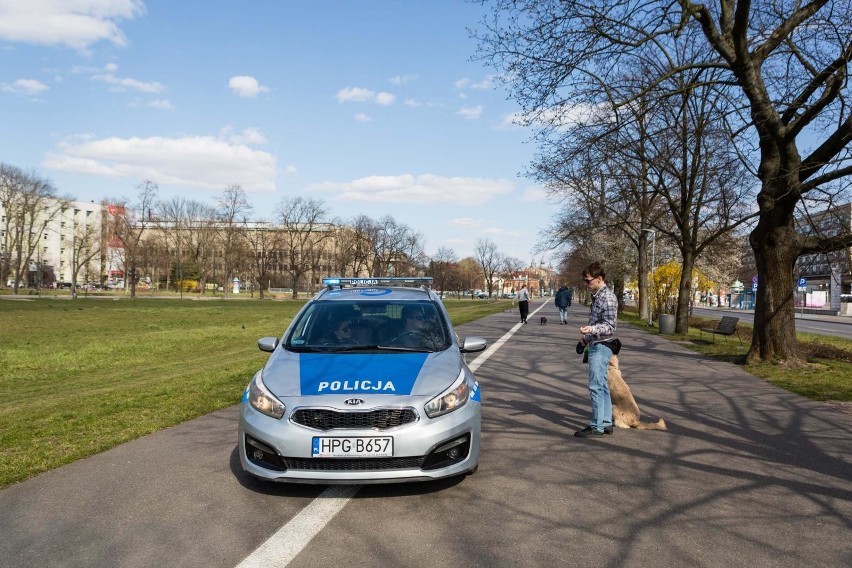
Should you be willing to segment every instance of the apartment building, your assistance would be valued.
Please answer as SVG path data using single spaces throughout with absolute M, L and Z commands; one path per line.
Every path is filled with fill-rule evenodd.
M 26 263 L 19 286 L 55 286 L 71 284 L 76 263 L 77 269 L 77 284 L 101 282 L 105 270 L 103 257 L 101 253 L 102 233 L 102 207 L 100 203 L 50 199 L 33 214 L 22 215 L 20 211 L 9 211 L 0 203 L 0 259 L 3 263 L 5 281 L 3 285 L 12 286 L 19 256 Z

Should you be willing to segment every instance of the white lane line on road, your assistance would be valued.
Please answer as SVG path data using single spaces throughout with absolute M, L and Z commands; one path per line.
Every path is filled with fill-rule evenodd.
M 307 545 L 346 504 L 362 488 L 360 484 L 350 486 L 330 486 L 307 506 L 240 563 L 236 568 L 284 568 Z
M 471 371 L 474 372 L 484 363 L 525 324 L 519 322 L 487 349 L 478 357 L 474 361 L 468 365 Z M 539 311 L 545 306 L 546 302 L 543 303 L 529 315 L 533 315 Z
M 240 563 L 236 568 L 285 568 L 305 547 L 349 501 L 362 488 L 361 484 L 351 486 L 331 486 L 327 489 Z M 486 361 L 524 325 L 519 322 L 468 366 L 473 372 Z M 543 303 L 529 315 L 533 315 L 543 308 L 546 303 Z

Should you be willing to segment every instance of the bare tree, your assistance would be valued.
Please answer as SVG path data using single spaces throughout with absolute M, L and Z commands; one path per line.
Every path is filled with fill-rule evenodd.
M 128 206 L 124 203 L 115 204 L 107 209 L 110 222 L 110 233 L 118 242 L 125 281 L 125 285 L 129 287 L 131 298 L 135 298 L 139 276 L 139 269 L 142 264 L 144 249 L 143 237 L 147 228 L 154 224 L 153 213 L 158 192 L 158 185 L 150 180 L 145 180 L 137 186 L 138 194 L 138 202 L 132 206 Z
M 638 251 L 637 266 L 640 314 L 648 315 L 650 308 L 648 285 L 651 228 L 666 217 L 659 193 L 654 188 L 651 169 L 652 151 L 650 147 L 655 136 L 649 109 L 653 106 L 648 95 L 638 99 L 620 109 L 604 106 L 593 111 L 585 119 L 566 124 L 558 114 L 550 124 L 543 125 L 536 135 L 543 150 L 533 163 L 531 175 L 544 184 L 550 194 L 561 199 L 564 204 L 553 225 L 545 233 L 544 246 L 562 251 L 563 255 L 570 256 L 572 249 L 599 232 L 622 232 Z M 574 280 L 586 265 L 575 272 Z
M 80 271 L 88 272 L 89 267 L 92 260 L 101 255 L 101 235 L 100 228 L 88 223 L 76 225 L 72 228 L 71 237 L 65 242 L 68 244 L 72 254 L 71 263 L 71 269 L 72 273 L 71 280 L 71 287 L 72 298 L 77 298 L 77 282 Z
M 239 185 L 228 186 L 219 198 L 218 203 L 218 217 L 221 224 L 219 238 L 221 246 L 225 296 L 228 296 L 229 280 L 233 278 L 235 268 L 239 263 L 239 252 L 244 251 L 246 223 L 253 208 L 247 199 L 244 189 Z
M 286 269 L 290 276 L 294 299 L 298 297 L 298 286 L 308 274 L 316 274 L 327 242 L 333 237 L 334 233 L 327 217 L 328 213 L 327 209 L 322 201 L 300 197 L 284 199 L 275 211 L 283 232 L 282 246 L 288 265 Z M 312 283 L 307 283 L 309 288 Z
M 423 236 L 413 231 L 409 226 L 397 222 L 391 215 L 386 215 L 373 225 L 370 237 L 373 247 L 372 276 L 406 275 L 411 266 L 424 263 L 425 255 L 422 244 Z
M 681 257 L 681 275 L 677 303 L 675 333 L 688 333 L 688 319 L 692 296 L 692 276 L 696 262 L 706 248 L 735 230 L 751 218 L 748 209 L 753 199 L 752 187 L 741 162 L 733 151 L 727 133 L 719 126 L 725 119 L 714 110 L 718 97 L 711 81 L 703 82 L 708 74 L 703 70 L 693 75 L 683 73 L 674 78 L 681 86 L 671 90 L 678 94 L 664 100 L 656 106 L 657 120 L 661 122 L 660 132 L 665 134 L 654 138 L 655 158 L 650 164 L 656 172 L 655 190 L 662 196 L 670 223 L 654 223 L 655 230 L 664 234 L 678 247 Z
M 359 276 L 363 274 L 373 275 L 372 269 L 374 257 L 374 240 L 378 231 L 376 224 L 371 218 L 365 215 L 359 215 L 349 223 L 335 223 L 337 230 L 337 241 L 346 245 L 337 247 L 337 264 L 341 269 L 341 275 Z
M 245 267 L 253 282 L 258 284 L 260 300 L 264 298 L 264 283 L 269 281 L 270 275 L 278 264 L 278 256 L 283 240 L 283 232 L 273 227 L 267 219 L 254 222 L 245 222 L 243 233 L 245 244 L 244 249 L 248 256 Z
M 458 262 L 459 280 L 459 291 L 471 291 L 482 286 L 482 269 L 480 263 L 474 257 L 467 257 Z
M 67 205 L 67 199 L 56 199 L 56 190 L 50 182 L 34 173 L 26 174 L 17 168 L 7 167 L 2 172 L 2 191 L 0 195 L 7 219 L 4 228 L 7 234 L 4 245 L 6 259 L 4 263 L 7 267 L 7 274 L 13 278 L 13 290 L 17 293 L 20 283 L 29 280 L 30 267 L 34 259 L 37 269 L 34 285 L 41 288 L 43 270 L 40 245 L 49 225 Z
M 17 292 L 17 268 L 13 271 L 13 253 L 22 247 L 23 233 L 17 229 L 17 212 L 22 195 L 27 183 L 27 175 L 17 167 L 0 163 L 0 206 L 4 213 L 2 221 L 2 241 L 0 241 L 0 283 L 5 283 L 12 275 L 14 282 L 13 287 Z
M 499 252 L 496 244 L 491 239 L 478 239 L 474 250 L 476 259 L 481 269 L 488 293 L 490 298 L 494 289 L 494 283 L 497 275 L 504 264 L 504 255 Z
M 789 0 L 730 0 L 711 5 L 688 0 L 633 2 L 606 0 L 591 3 L 572 0 L 554 3 L 531 0 L 497 0 L 492 20 L 485 22 L 480 45 L 483 58 L 505 73 L 513 97 L 520 102 L 531 121 L 553 112 L 607 104 L 620 107 L 674 76 L 696 68 L 716 68 L 724 72 L 716 86 L 726 103 L 726 126 L 731 139 L 761 186 L 756 200 L 759 216 L 750 236 L 759 278 L 753 340 L 747 359 L 799 361 L 794 315 L 792 266 L 802 253 L 848 247 L 852 239 L 847 232 L 827 239 L 796 233 L 795 220 L 804 200 L 845 190 L 851 170 L 849 144 L 852 139 L 852 106 L 847 104 L 848 88 L 847 69 L 852 53 L 852 19 L 846 17 L 852 10 L 849 0 L 815 0 L 805 3 Z M 674 62 L 654 76 L 644 78 L 645 89 L 623 89 L 629 99 L 614 97 L 611 85 L 621 84 L 625 67 L 639 67 L 648 60 Z M 673 52 L 685 42 L 695 42 L 699 36 L 713 57 L 679 64 Z
M 458 261 L 455 251 L 446 247 L 441 247 L 431 260 L 429 272 L 433 278 L 433 289 L 443 292 L 451 289 L 449 285 L 452 277 L 452 273 L 456 266 Z

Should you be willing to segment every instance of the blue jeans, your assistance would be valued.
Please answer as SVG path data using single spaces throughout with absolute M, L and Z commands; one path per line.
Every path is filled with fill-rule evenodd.
M 559 307 L 558 310 L 559 308 L 560 319 L 561 323 L 566 323 L 567 321 L 567 307 Z
M 599 431 L 612 426 L 612 405 L 607 378 L 608 365 L 612 355 L 612 349 L 600 343 L 589 344 L 589 356 L 588 360 L 589 370 L 589 389 L 592 406 L 592 419 L 589 426 Z

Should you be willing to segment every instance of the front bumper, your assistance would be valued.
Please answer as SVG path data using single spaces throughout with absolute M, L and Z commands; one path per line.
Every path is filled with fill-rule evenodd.
M 403 406 L 416 409 L 418 421 L 385 430 L 365 429 L 338 429 L 322 431 L 296 424 L 290 420 L 292 412 L 307 407 L 328 407 L 329 400 L 298 400 L 299 408 L 293 408 L 294 400 L 283 400 L 288 406 L 284 418 L 275 419 L 258 412 L 245 401 L 241 406 L 238 439 L 240 460 L 244 470 L 255 477 L 278 482 L 333 484 L 369 484 L 435 480 L 464 474 L 475 470 L 479 462 L 481 409 L 480 401 L 470 400 L 458 410 L 433 419 L 428 418 L 423 411 L 424 398 L 394 401 L 393 407 Z M 310 455 L 314 436 L 335 436 L 358 437 L 392 436 L 394 441 L 393 458 L 315 458 Z M 341 413 L 340 406 L 332 405 Z

